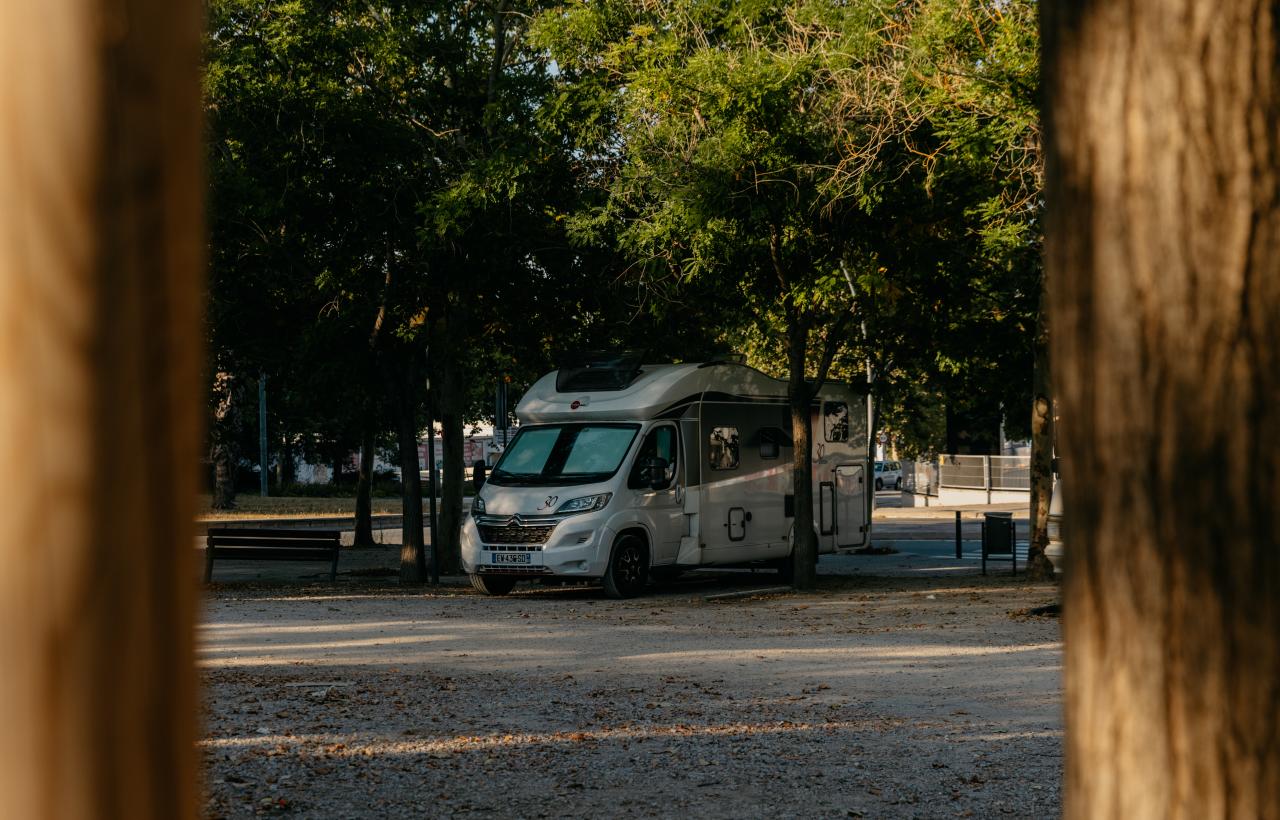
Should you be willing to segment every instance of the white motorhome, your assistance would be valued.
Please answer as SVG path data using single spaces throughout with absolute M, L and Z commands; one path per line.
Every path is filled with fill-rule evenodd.
M 552 577 L 601 581 L 610 596 L 629 597 L 641 593 L 650 578 L 698 567 L 769 563 L 786 575 L 792 564 L 792 435 L 785 383 L 744 365 L 730 362 L 642 365 L 634 358 L 616 357 L 554 371 L 533 384 L 515 409 L 521 428 L 475 499 L 462 531 L 462 561 L 478 591 L 505 595 L 520 578 Z M 814 522 L 821 554 L 868 544 L 866 398 L 845 385 L 828 382 L 812 403 Z

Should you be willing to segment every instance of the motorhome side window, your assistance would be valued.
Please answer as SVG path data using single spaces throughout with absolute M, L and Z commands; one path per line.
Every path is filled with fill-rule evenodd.
M 675 479 L 677 458 L 676 433 L 675 426 L 663 425 L 650 431 L 641 445 L 628 480 L 628 487 L 632 489 L 653 488 L 646 478 L 645 464 L 648 459 L 661 458 L 666 462 L 667 466 L 664 472 L 662 489 L 669 488 Z
M 763 428 L 760 432 L 760 445 L 759 452 L 760 458 L 766 460 L 779 458 L 780 449 L 780 432 L 774 428 Z
M 709 463 L 710 468 L 714 470 L 726 470 L 737 469 L 739 462 L 739 434 L 736 427 L 713 427 L 710 432 Z
M 826 434 L 826 442 L 844 442 L 849 440 L 849 412 L 847 402 L 825 402 L 824 407 L 824 427 Z

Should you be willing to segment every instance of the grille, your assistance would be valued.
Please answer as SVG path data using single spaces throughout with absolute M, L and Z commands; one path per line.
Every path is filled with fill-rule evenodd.
M 546 542 L 554 526 L 502 526 L 480 525 L 479 529 L 482 541 L 487 544 L 541 544 Z
M 486 565 L 477 569 L 480 574 L 509 574 L 532 575 L 540 575 L 551 574 L 552 570 L 546 567 L 536 566 L 492 566 Z

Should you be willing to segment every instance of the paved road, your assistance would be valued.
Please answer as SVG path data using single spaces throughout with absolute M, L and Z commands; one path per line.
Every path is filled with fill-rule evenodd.
M 907 575 L 975 572 L 980 558 L 981 508 L 962 508 L 962 559 L 956 560 L 954 508 L 900 508 L 900 493 L 886 490 L 877 494 L 877 507 L 872 530 L 872 546 L 894 549 L 891 555 L 823 555 L 819 568 L 820 574 L 843 575 Z M 378 516 L 375 525 L 375 537 L 381 548 L 343 551 L 339 566 L 340 578 L 370 580 L 399 573 L 400 516 Z M 301 565 L 260 562 L 221 561 L 215 564 L 214 581 L 228 582 L 321 581 L 327 574 L 327 564 Z M 353 536 L 350 518 L 272 520 L 273 525 L 336 528 L 344 531 L 343 544 L 350 545 Z M 1025 564 L 1029 526 L 1025 513 L 1015 513 L 1019 566 Z M 772 584 L 773 573 L 761 571 L 754 580 Z M 236 521 L 228 525 L 252 526 L 257 524 Z M 203 548 L 203 537 L 196 545 Z M 997 572 L 1004 565 L 994 564 Z M 1012 509 L 1007 505 L 996 509 Z

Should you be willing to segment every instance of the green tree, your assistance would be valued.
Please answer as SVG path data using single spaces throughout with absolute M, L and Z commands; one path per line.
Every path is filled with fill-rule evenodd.
M 876 32 L 885 3 L 852 6 L 831 2 L 717 4 L 691 0 L 666 4 L 618 1 L 562 9 L 541 19 L 538 37 L 554 54 L 571 111 L 585 112 L 582 152 L 593 161 L 588 170 L 609 193 L 603 204 L 576 215 L 574 229 L 583 235 L 612 235 L 632 258 L 631 279 L 659 293 L 696 282 L 724 307 L 725 316 L 737 321 L 745 311 L 761 335 L 781 329 L 785 373 L 791 407 L 796 507 L 793 552 L 797 586 L 811 587 L 815 581 L 816 541 L 812 517 L 810 401 L 848 336 L 853 316 L 842 263 L 865 258 L 865 248 L 850 239 L 861 234 L 868 192 L 841 167 L 842 141 L 864 136 L 843 124 L 832 108 L 840 76 L 885 59 Z

